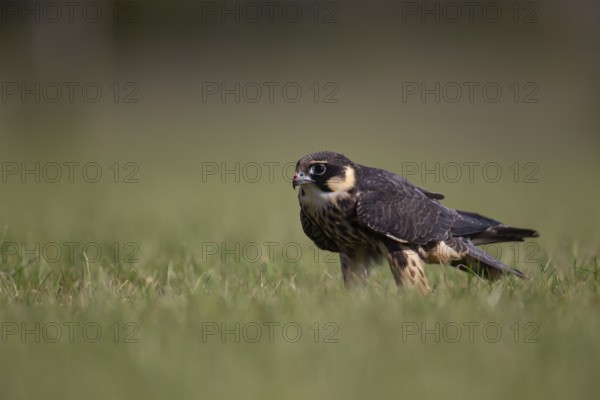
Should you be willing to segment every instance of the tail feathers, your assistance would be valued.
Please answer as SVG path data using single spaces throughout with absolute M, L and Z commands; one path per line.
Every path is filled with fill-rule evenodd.
M 527 279 L 527 276 L 522 272 L 516 269 L 510 267 L 491 256 L 483 250 L 472 245 L 469 245 L 465 257 L 452 263 L 453 266 L 464 271 L 471 272 L 479 276 L 490 280 L 494 280 L 498 279 L 504 275 L 511 274 L 523 279 Z
M 536 230 L 519 228 L 504 225 L 497 221 L 479 214 L 465 211 L 457 210 L 459 217 L 454 223 L 451 229 L 454 236 L 469 238 L 475 245 L 516 241 L 523 241 L 524 238 L 540 236 Z
M 530 229 L 519 228 L 502 225 L 495 226 L 491 226 L 484 231 L 471 238 L 472 242 L 476 245 L 505 242 L 512 242 L 523 241 L 525 238 L 538 237 L 539 235 L 537 231 Z

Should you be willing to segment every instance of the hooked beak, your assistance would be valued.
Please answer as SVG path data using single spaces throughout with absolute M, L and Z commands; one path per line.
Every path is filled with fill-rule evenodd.
M 300 173 L 294 175 L 292 185 L 295 190 L 296 186 L 314 182 L 309 176 L 304 174 L 305 173 L 300 172 Z

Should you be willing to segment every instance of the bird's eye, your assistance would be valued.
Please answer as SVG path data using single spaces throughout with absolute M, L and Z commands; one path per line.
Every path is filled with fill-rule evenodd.
M 325 165 L 321 164 L 316 164 L 310 168 L 310 171 L 311 175 L 322 175 L 325 173 L 326 169 Z

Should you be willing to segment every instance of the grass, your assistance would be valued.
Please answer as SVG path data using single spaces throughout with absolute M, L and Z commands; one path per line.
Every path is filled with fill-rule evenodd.
M 287 185 L 193 185 L 183 178 L 179 184 L 151 181 L 130 186 L 35 186 L 35 197 L 28 187 L 11 186 L 12 196 L 3 200 L 3 226 L 0 274 L 0 314 L 2 323 L 0 381 L 4 399 L 55 398 L 349 398 L 414 396 L 479 398 L 590 397 L 595 391 L 595 379 L 600 351 L 597 342 L 600 273 L 593 238 L 565 240 L 552 220 L 531 215 L 534 205 L 514 209 L 497 208 L 515 224 L 536 227 L 542 234 L 530 258 L 525 247 L 502 246 L 502 259 L 528 272 L 530 280 L 507 279 L 491 284 L 451 269 L 429 266 L 427 272 L 434 291 L 427 297 L 408 291 L 399 293 L 386 266 L 374 268 L 368 288 L 349 292 L 343 288 L 337 260 L 324 252 L 315 252 L 300 230 L 295 195 Z M 79 243 L 72 257 L 64 253 L 54 262 L 27 250 L 57 242 L 62 249 L 69 240 Z M 468 207 L 478 201 L 451 191 L 449 198 Z

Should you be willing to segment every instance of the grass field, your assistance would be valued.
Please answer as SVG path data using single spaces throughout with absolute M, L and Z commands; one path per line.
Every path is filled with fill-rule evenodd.
M 203 181 L 192 167 L 177 183 L 154 180 L 151 165 L 140 164 L 139 184 L 11 185 L 12 197 L 4 199 L 4 224 L 2 236 L 1 295 L 2 334 L 0 348 L 3 397 L 8 399 L 43 398 L 238 398 L 346 398 L 453 395 L 468 398 L 590 397 L 593 393 L 599 352 L 597 342 L 600 274 L 593 242 L 598 236 L 579 237 L 577 232 L 587 232 L 593 221 L 580 219 L 578 229 L 563 232 L 561 219 L 544 218 L 537 209 L 536 198 L 546 197 L 553 185 L 449 184 L 443 189 L 452 205 L 460 204 L 518 224 L 538 228 L 542 237 L 515 247 L 503 246 L 499 257 L 529 273 L 530 281 L 508 279 L 492 284 L 435 265 L 426 269 L 435 291 L 428 296 L 398 292 L 386 265 L 375 268 L 367 289 L 350 292 L 342 287 L 337 257 L 315 250 L 302 233 L 297 218 L 296 194 L 284 179 L 268 182 Z M 518 209 L 498 202 L 482 206 L 500 188 L 520 197 L 535 192 L 530 201 L 523 199 Z M 547 204 L 563 209 L 563 195 Z M 462 195 L 466 189 L 477 194 L 477 199 Z

